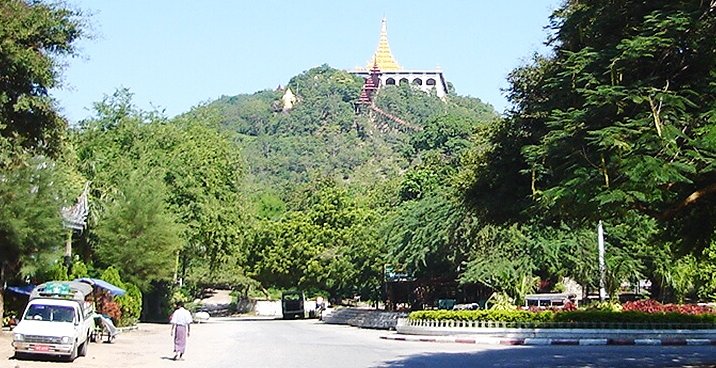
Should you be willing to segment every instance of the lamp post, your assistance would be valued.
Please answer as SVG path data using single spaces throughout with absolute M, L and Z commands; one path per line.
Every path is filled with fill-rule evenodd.
M 604 235 L 602 221 L 600 220 L 598 224 L 598 250 L 599 270 L 600 274 L 599 285 L 599 295 L 600 301 L 604 301 L 606 299 L 605 280 L 606 265 L 605 264 L 605 256 Z

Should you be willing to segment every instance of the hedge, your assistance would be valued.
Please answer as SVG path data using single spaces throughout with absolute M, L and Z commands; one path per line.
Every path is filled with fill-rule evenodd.
M 640 327 L 661 328 L 716 328 L 716 313 L 692 314 L 668 313 L 649 313 L 634 311 L 621 312 L 590 310 L 568 311 L 559 312 L 549 311 L 534 312 L 521 310 L 488 310 L 466 311 L 430 310 L 411 312 L 408 319 L 415 320 L 460 321 L 501 322 L 509 326 L 534 327 L 583 327 L 636 328 Z

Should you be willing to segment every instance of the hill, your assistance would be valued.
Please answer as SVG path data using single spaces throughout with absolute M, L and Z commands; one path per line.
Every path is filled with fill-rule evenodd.
M 309 70 L 292 78 L 287 85 L 296 96 L 297 102 L 291 110 L 284 111 L 281 99 L 286 89 L 266 90 L 250 94 L 222 97 L 198 109 L 208 109 L 220 112 L 222 126 L 229 131 L 235 132 L 249 171 L 246 183 L 257 192 L 273 191 L 285 199 L 297 186 L 318 177 L 330 177 L 361 187 L 369 186 L 387 179 L 397 177 L 420 157 L 411 143 L 418 131 L 406 129 L 385 116 L 364 108 L 357 109 L 356 105 L 363 83 L 362 79 L 346 72 L 324 65 Z M 475 98 L 459 96 L 452 93 L 444 99 L 414 89 L 409 86 L 390 86 L 380 90 L 375 101 L 376 107 L 407 122 L 421 130 L 431 121 L 452 115 L 468 119 L 476 126 L 498 116 L 492 107 Z

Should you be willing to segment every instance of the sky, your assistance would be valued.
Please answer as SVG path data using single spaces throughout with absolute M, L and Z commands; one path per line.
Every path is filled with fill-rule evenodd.
M 391 50 L 398 63 L 406 69 L 430 69 L 439 66 L 458 94 L 476 97 L 494 106 L 499 113 L 509 106 L 501 89 L 508 87 L 506 77 L 510 71 L 528 61 L 535 52 L 548 53 L 546 45 L 548 17 L 562 0 L 446 0 L 442 1 L 412 0 L 306 0 L 302 1 L 266 0 L 214 0 L 202 1 L 180 0 L 67 0 L 68 4 L 89 13 L 89 37 L 78 42 L 79 57 L 67 60 L 60 88 L 51 91 L 64 115 L 73 123 L 92 116 L 91 106 L 119 88 L 128 88 L 134 95 L 134 103 L 143 110 L 158 110 L 171 117 L 223 96 L 247 94 L 287 84 L 290 78 L 316 66 L 327 64 L 335 68 L 348 70 L 368 63 L 378 43 L 381 19 L 386 17 Z

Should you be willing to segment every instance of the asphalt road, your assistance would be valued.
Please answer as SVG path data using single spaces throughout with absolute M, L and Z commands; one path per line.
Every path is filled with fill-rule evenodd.
M 326 325 L 314 320 L 281 321 L 238 320 L 226 323 L 228 338 L 227 350 L 235 352 L 221 356 L 214 362 L 220 367 L 238 366 L 243 367 L 452 367 L 627 367 L 707 367 L 716 366 L 716 346 L 689 346 L 671 347 L 637 346 L 495 346 L 446 343 L 432 343 L 383 340 L 379 338 L 385 331 L 365 330 L 344 326 Z
M 506 346 L 396 341 L 379 339 L 389 332 L 323 324 L 315 320 L 213 319 L 209 323 L 193 326 L 184 361 L 171 361 L 171 339 L 168 325 L 144 324 L 137 330 L 120 335 L 114 344 L 92 344 L 88 356 L 79 358 L 71 365 L 49 359 L 42 361 L 18 361 L 11 358 L 8 332 L 0 336 L 1 350 L 8 360 L 0 360 L 0 368 L 11 367 L 29 368 L 36 367 L 70 367 L 93 368 L 115 366 L 124 368 L 137 367 L 265 367 L 270 368 L 305 367 L 309 368 L 416 367 L 606 367 L 716 367 L 716 346 L 686 346 L 666 347 L 644 346 Z

